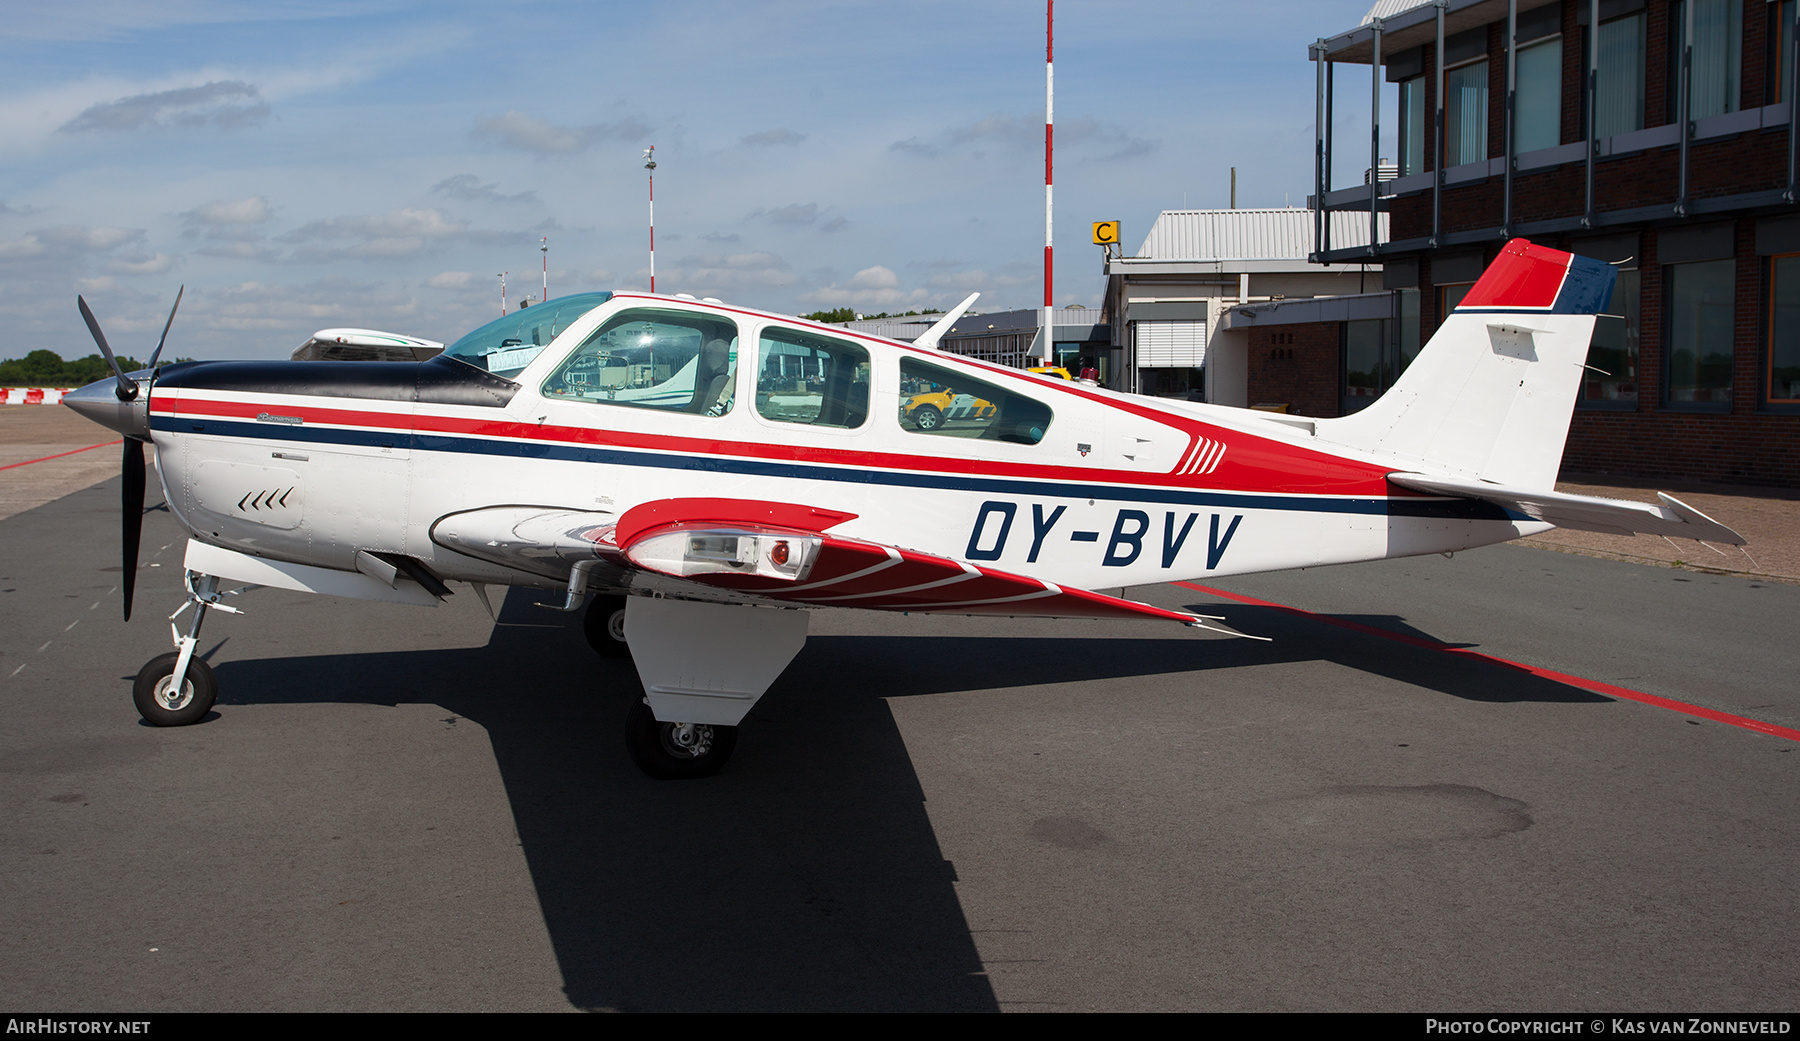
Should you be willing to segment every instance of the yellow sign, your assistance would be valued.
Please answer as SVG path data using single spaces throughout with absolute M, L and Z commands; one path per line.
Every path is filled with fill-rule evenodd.
M 1114 221 L 1096 222 L 1092 224 L 1093 234 L 1093 243 L 1100 245 L 1110 245 L 1119 243 L 1120 221 Z

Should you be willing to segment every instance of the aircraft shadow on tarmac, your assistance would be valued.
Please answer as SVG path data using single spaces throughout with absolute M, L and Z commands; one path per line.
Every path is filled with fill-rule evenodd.
M 434 703 L 487 729 L 572 1004 L 587 1009 L 995 1009 L 996 1003 L 924 807 L 924 794 L 885 698 L 1324 660 L 1460 698 L 1490 702 L 1610 700 L 1492 663 L 1399 644 L 1263 607 L 1200 605 L 1276 642 L 1138 638 L 1097 639 L 816 636 L 755 712 L 734 768 L 706 781 L 675 783 L 645 780 L 623 754 L 623 715 L 639 684 L 630 663 L 598 659 L 583 644 L 576 616 L 552 616 L 529 605 L 542 594 L 514 589 L 486 647 L 319 657 L 229 661 L 218 665 L 223 705 L 321 702 Z M 1360 620 L 1409 633 L 1397 618 Z
M 1228 667 L 1227 659 L 1243 656 L 1232 665 L 1321 660 L 1467 700 L 1494 703 L 1611 703 L 1612 698 L 1533 674 L 1523 668 L 1497 659 L 1445 653 L 1443 649 L 1474 648 L 1478 645 L 1449 643 L 1417 629 L 1396 615 L 1332 615 L 1323 617 L 1437 645 L 1423 647 L 1337 626 L 1277 608 L 1231 603 L 1198 603 L 1184 608 L 1201 614 L 1225 615 L 1238 631 L 1271 637 L 1274 642 L 1234 641 L 1221 651 L 1218 667 Z
M 754 731 L 722 776 L 693 782 L 655 782 L 640 775 L 625 753 L 624 712 L 641 690 L 630 662 L 601 660 L 582 642 L 578 616 L 554 616 L 529 606 L 542 593 L 514 589 L 486 648 L 229 661 L 218 665 L 222 705 L 335 702 L 436 704 L 487 729 L 570 1002 L 579 1008 L 640 1010 L 994 1010 L 998 1008 L 923 804 L 925 797 L 886 702 L 798 664 L 749 725 Z M 780 763 L 780 769 L 741 769 L 758 761 Z

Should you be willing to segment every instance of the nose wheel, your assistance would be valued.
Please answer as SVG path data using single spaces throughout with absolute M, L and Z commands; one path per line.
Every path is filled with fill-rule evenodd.
M 712 775 L 725 765 L 735 748 L 738 727 L 732 726 L 662 722 L 657 720 L 649 706 L 641 698 L 635 700 L 627 717 L 626 734 L 628 749 L 634 762 L 646 775 L 659 780 L 695 779 Z
M 142 717 L 152 725 L 165 727 L 189 725 L 203 718 L 216 702 L 217 684 L 212 668 L 203 660 L 191 657 L 186 664 L 185 674 L 178 685 L 174 674 L 182 656 L 181 652 L 169 652 L 151 659 L 138 674 L 134 685 L 133 700 Z

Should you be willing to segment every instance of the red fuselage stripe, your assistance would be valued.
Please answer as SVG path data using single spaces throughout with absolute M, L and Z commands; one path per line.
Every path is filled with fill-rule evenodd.
M 1157 487 L 1203 487 L 1208 490 L 1389 498 L 1407 493 L 1387 486 L 1387 469 L 1232 431 L 1234 465 L 1201 482 L 1195 474 L 1128 471 L 836 449 L 673 436 L 612 429 L 542 425 L 505 419 L 470 419 L 429 414 L 338 408 L 286 400 L 275 404 L 202 398 L 186 391 L 171 407 L 152 401 L 153 415 L 250 419 L 267 412 L 298 416 L 308 423 L 510 439 L 829 464 L 889 470 L 917 470 L 958 474 Z M 1226 431 L 1212 431 L 1222 450 Z
M 1179 581 L 1172 584 L 1250 605 L 1275 609 L 1308 619 L 1424 649 L 1437 651 L 1525 672 L 1538 677 L 1607 696 L 1658 707 L 1773 736 L 1800 741 L 1800 731 L 1755 719 L 1703 707 L 1604 682 L 1510 660 L 1431 640 L 1289 606 L 1190 582 Z

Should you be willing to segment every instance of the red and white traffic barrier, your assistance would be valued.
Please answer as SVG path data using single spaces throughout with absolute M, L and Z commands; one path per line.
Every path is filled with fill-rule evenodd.
M 0 388 L 0 404 L 59 404 L 63 395 L 75 388 Z

